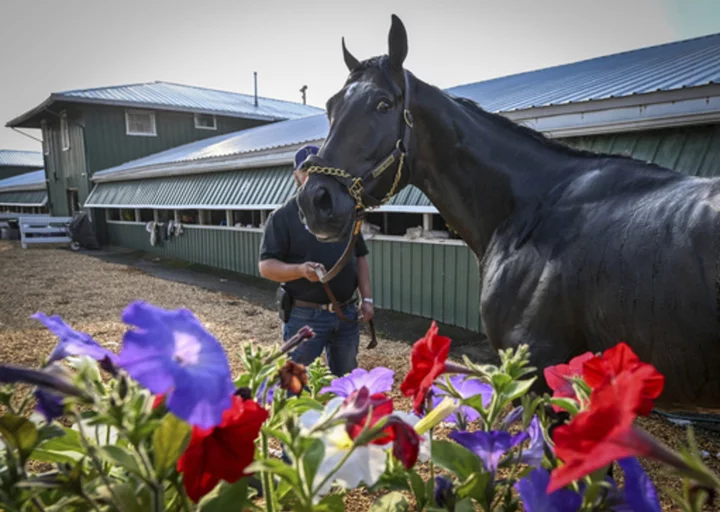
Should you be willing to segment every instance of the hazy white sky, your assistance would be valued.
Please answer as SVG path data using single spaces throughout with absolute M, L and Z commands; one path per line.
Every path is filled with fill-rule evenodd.
M 405 24 L 410 44 L 406 66 L 422 79 L 441 88 L 720 31 L 720 0 L 466 0 L 462 1 L 394 0 L 367 0 L 351 2 L 336 0 L 172 0 L 0 0 L 0 148 L 40 150 L 40 144 L 3 126 L 6 122 L 45 100 L 53 91 L 162 80 L 253 94 L 253 70 L 258 72 L 259 95 L 301 101 L 300 86 L 307 84 L 308 104 L 323 107 L 326 99 L 341 86 L 346 76 L 340 45 L 341 36 L 345 36 L 348 48 L 360 59 L 386 52 L 391 13 L 398 14 Z M 38 130 L 25 130 L 38 137 Z

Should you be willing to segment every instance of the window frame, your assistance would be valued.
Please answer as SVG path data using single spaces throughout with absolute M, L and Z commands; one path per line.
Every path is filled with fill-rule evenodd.
M 138 136 L 157 137 L 157 128 L 156 115 L 155 111 L 150 110 L 138 109 L 125 109 L 125 121 L 126 135 L 131 136 Z M 148 132 L 136 132 L 130 130 L 130 115 L 149 115 L 150 117 L 152 129 L 152 133 Z
M 62 151 L 69 151 L 71 146 L 70 145 L 70 141 L 69 126 L 67 118 L 67 112 L 63 110 L 60 114 L 60 131 L 61 147 Z
M 214 114 L 194 113 L 193 117 L 194 121 L 194 125 L 195 129 L 217 131 L 217 118 Z M 198 116 L 210 116 L 213 121 L 213 126 L 205 126 L 198 124 Z

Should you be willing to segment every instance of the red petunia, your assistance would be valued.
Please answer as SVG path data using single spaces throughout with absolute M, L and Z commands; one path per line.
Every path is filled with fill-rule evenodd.
M 574 399 L 576 397 L 570 378 L 583 375 L 583 363 L 596 357 L 591 352 L 587 352 L 571 359 L 568 364 L 559 364 L 554 366 L 550 366 L 544 369 L 544 376 L 548 385 L 553 391 L 553 398 L 570 398 Z M 552 405 L 556 411 L 560 411 L 562 408 Z
M 387 422 L 380 436 L 374 439 L 370 444 L 383 445 L 393 442 L 393 456 L 397 459 L 408 469 L 414 466 L 418 458 L 421 439 L 413 427 L 396 416 L 393 416 L 394 408 L 392 399 L 381 393 L 368 396 L 367 388 L 363 387 L 355 392 L 344 402 L 344 406 L 350 410 L 343 415 L 349 417 L 346 426 L 346 430 L 351 439 L 355 440 L 365 428 L 374 426 L 381 420 L 387 417 Z M 368 419 L 369 405 L 372 405 L 372 411 Z
M 586 383 L 593 389 L 597 389 L 604 385 L 615 381 L 620 375 L 627 374 L 642 383 L 639 402 L 635 413 L 644 416 L 650 415 L 653 405 L 653 400 L 660 396 L 664 387 L 665 378 L 650 364 L 642 362 L 626 343 L 620 342 L 615 346 L 605 351 L 601 356 L 597 356 L 585 362 L 583 366 L 583 377 Z
M 651 456 L 655 450 L 653 444 L 634 427 L 635 411 L 642 400 L 643 381 L 625 373 L 620 375 L 614 383 L 606 385 L 593 392 L 590 409 L 580 412 L 569 424 L 558 426 L 553 433 L 556 456 L 563 461 L 563 465 L 552 471 L 550 482 L 546 492 L 549 494 L 607 465 L 616 460 L 628 457 Z
M 233 395 L 231 407 L 223 412 L 222 421 L 218 426 L 210 429 L 193 428 L 191 440 L 187 448 L 177 462 L 177 471 L 184 474 L 184 487 L 189 497 L 196 503 L 222 480 L 232 484 L 245 475 L 245 469 L 253 462 L 255 451 L 255 443 L 262 425 L 269 415 L 267 411 L 251 400 L 244 400 L 239 396 Z
M 423 402 L 435 379 L 447 370 L 445 363 L 449 354 L 451 339 L 437 334 L 439 330 L 434 320 L 425 336 L 417 341 L 413 346 L 411 354 L 411 369 L 402 383 L 400 389 L 404 396 L 414 395 L 414 411 L 421 415 Z

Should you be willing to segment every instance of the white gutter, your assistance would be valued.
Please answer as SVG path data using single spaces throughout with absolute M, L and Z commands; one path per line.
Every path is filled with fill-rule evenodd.
M 91 181 L 98 183 L 113 181 L 126 181 L 132 179 L 143 179 L 157 177 L 211 173 L 215 172 L 275 166 L 292 164 L 296 151 L 307 144 L 314 144 L 321 145 L 324 139 L 301 142 L 300 143 L 273 149 L 250 153 L 244 153 L 210 159 L 161 164 L 133 168 L 126 170 L 111 172 L 105 175 L 96 174 L 91 177 Z
M 0 188 L 0 193 L 13 192 L 36 191 L 40 190 L 45 191 L 46 189 L 46 183 L 39 183 L 37 184 L 30 184 L 9 186 Z

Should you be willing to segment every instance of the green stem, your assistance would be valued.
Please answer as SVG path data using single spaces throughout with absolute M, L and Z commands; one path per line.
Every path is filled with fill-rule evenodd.
M 265 498 L 267 512 L 275 512 L 275 498 L 271 483 L 272 483 L 271 475 L 268 471 L 262 470 L 262 482 L 263 494 Z M 267 460 L 269 457 L 269 450 L 267 436 L 264 432 L 261 435 L 261 439 L 263 458 Z
M 99 474 L 101 479 L 111 495 L 114 505 L 118 506 L 121 502 L 113 489 L 107 476 L 103 470 L 103 468 L 99 460 L 97 459 L 94 448 L 89 443 L 85 434 L 84 428 L 82 425 L 82 419 L 77 411 L 74 411 L 74 417 L 78 427 L 79 436 L 85 450 Z M 86 498 L 92 502 L 90 497 L 85 495 L 85 491 L 81 489 L 81 491 Z
M 181 504 L 184 512 L 190 512 L 190 506 L 188 500 L 187 494 L 186 494 L 184 489 L 177 478 L 173 478 L 173 484 L 177 492 L 181 499 Z

